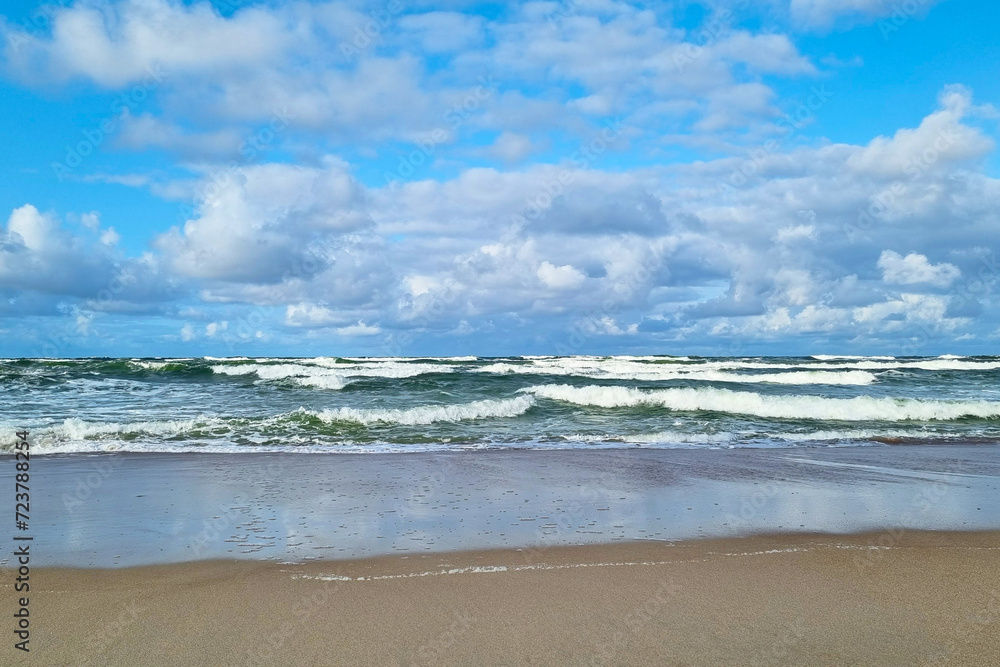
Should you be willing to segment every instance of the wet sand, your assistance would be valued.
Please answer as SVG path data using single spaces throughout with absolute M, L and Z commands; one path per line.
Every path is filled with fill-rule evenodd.
M 789 535 L 663 543 L 642 543 L 404 556 L 290 565 L 257 561 L 214 561 L 110 570 L 41 568 L 32 571 L 32 653 L 15 657 L 8 641 L 0 652 L 4 664 L 61 665 L 335 665 L 472 665 L 687 665 L 1000 664 L 1000 533 L 888 532 L 851 536 Z M 4 572 L 4 610 L 12 605 L 9 572 Z
M 245 454 L 127 454 L 34 457 L 32 463 L 31 527 L 38 546 L 35 564 L 77 567 L 114 567 L 215 559 L 323 560 L 485 549 L 671 540 L 794 532 L 852 533 L 893 527 L 958 531 L 1000 529 L 1000 447 L 955 445 L 729 450 L 484 451 L 412 454 L 329 455 Z M 0 485 L 13 486 L 12 465 L 0 465 Z M 10 555 L 0 554 L 0 567 Z

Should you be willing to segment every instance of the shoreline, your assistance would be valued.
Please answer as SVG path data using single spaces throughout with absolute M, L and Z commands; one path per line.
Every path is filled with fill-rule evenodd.
M 417 664 L 826 664 L 992 664 L 1000 658 L 1000 587 L 994 581 L 1000 532 L 882 531 L 852 535 L 789 534 L 691 540 L 669 544 L 646 542 L 546 548 L 537 554 L 508 549 L 289 564 L 252 560 L 207 561 L 108 569 L 32 568 L 32 654 L 26 664 Z M 13 604 L 9 569 L 4 569 L 4 604 Z M 102 610 L 95 626 L 92 609 Z
M 747 450 L 649 449 L 337 455 L 295 455 L 109 454 L 36 459 L 32 467 L 32 533 L 38 546 L 37 566 L 108 567 L 221 559 L 284 561 L 347 560 L 382 555 L 440 553 L 478 550 L 678 540 L 783 533 L 847 534 L 892 528 L 966 531 L 1000 529 L 1000 448 L 992 446 L 916 446 Z M 14 467 L 1 466 L 0 485 Z M 0 567 L 11 558 L 3 553 Z

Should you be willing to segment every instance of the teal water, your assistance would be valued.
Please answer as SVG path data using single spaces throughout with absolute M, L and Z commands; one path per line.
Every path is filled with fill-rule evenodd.
M 688 448 L 790 447 L 900 443 L 1000 443 L 1000 357 L 816 357 L 789 358 L 606 357 L 410 358 L 126 359 L 0 360 L 0 450 L 10 451 L 17 427 L 32 430 L 33 453 L 142 452 L 309 452 L 346 453 L 521 448 Z

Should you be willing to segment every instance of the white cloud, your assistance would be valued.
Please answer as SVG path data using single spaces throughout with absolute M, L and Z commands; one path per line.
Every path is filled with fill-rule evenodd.
M 506 162 L 511 163 L 520 161 L 532 152 L 533 146 L 529 137 L 509 132 L 503 132 L 497 138 L 491 148 L 492 153 Z
M 927 257 L 921 254 L 911 253 L 904 257 L 897 252 L 886 250 L 881 253 L 878 263 L 879 268 L 883 270 L 883 281 L 891 284 L 910 285 L 923 283 L 939 287 L 949 287 L 961 274 L 960 269 L 952 264 L 944 263 L 935 265 L 930 263 Z
M 547 17 L 542 3 L 521 3 L 490 19 L 469 12 L 407 7 L 402 11 L 378 10 L 351 2 L 247 5 L 221 17 L 206 1 L 190 4 L 167 0 L 96 0 L 52 9 L 52 33 L 24 30 L 7 23 L 7 66 L 29 85 L 85 79 L 104 87 L 129 91 L 138 84 L 143 99 L 127 99 L 127 106 L 147 108 L 146 98 L 156 98 L 159 116 L 147 111 L 128 115 L 116 142 L 132 149 L 159 147 L 189 156 L 225 153 L 241 138 L 237 130 L 266 122 L 280 108 L 295 129 L 333 141 L 374 146 L 388 138 L 416 142 L 437 130 L 469 134 L 482 129 L 510 134 L 494 148 L 499 159 L 515 161 L 528 150 L 522 137 L 534 130 L 562 130 L 584 135 L 594 130 L 594 121 L 613 115 L 639 116 L 666 103 L 695 110 L 690 120 L 705 129 L 725 127 L 738 135 L 771 118 L 770 89 L 760 76 L 814 76 L 818 71 L 786 35 L 737 29 L 732 15 L 724 16 L 721 28 L 706 41 L 702 26 L 683 31 L 655 12 L 625 2 L 574 3 L 572 10 Z M 501 86 L 469 107 L 469 96 L 495 71 L 505 72 Z M 445 70 L 435 60 L 443 54 L 451 58 Z M 659 136 L 658 127 L 650 126 L 650 136 Z M 381 11 L 388 19 L 372 20 Z
M 342 336 L 354 337 L 363 336 L 373 336 L 379 334 L 382 330 L 376 325 L 368 325 L 359 320 L 356 324 L 338 328 L 335 331 Z
M 113 227 L 109 227 L 100 234 L 100 243 L 111 246 L 116 245 L 120 239 L 120 236 Z
M 290 326 L 309 327 L 318 327 L 331 325 L 340 319 L 335 312 L 325 307 L 313 304 L 301 303 L 286 306 L 285 323 Z
M 613 317 L 608 316 L 604 316 L 594 321 L 588 321 L 584 323 L 584 329 L 595 334 L 617 336 L 630 335 L 634 335 L 638 333 L 638 323 L 633 323 L 625 327 L 624 329 L 620 327 Z
M 369 226 L 372 220 L 363 210 L 364 192 L 339 160 L 329 160 L 324 168 L 306 168 L 283 164 L 267 164 L 207 173 L 200 190 L 204 197 L 195 217 L 159 238 L 156 243 L 178 273 L 190 277 L 241 282 L 272 283 L 285 279 L 308 280 L 328 263 L 323 253 L 328 243 L 343 235 Z
M 546 287 L 557 290 L 563 290 L 574 289 L 582 285 L 587 277 L 580 271 L 571 265 L 555 266 L 547 261 L 543 261 L 537 270 L 537 274 L 539 278 Z
M 13 289 L 86 299 L 88 308 L 94 310 L 116 309 L 127 302 L 151 304 L 176 296 L 176 284 L 172 278 L 161 273 L 158 260 L 149 254 L 134 259 L 121 257 L 115 247 L 119 239 L 118 233 L 111 227 L 101 229 L 99 215 L 90 213 L 79 216 L 83 232 L 77 233 L 66 228 L 50 213 L 42 213 L 34 205 L 26 204 L 12 211 L 7 221 L 6 230 L 0 229 L 0 288 Z
M 446 11 L 433 11 L 425 13 L 403 16 L 398 21 L 404 33 L 411 33 L 418 41 L 422 49 L 429 53 L 442 53 L 466 51 L 480 45 L 484 37 L 484 21 L 481 17 Z
M 85 337 L 91 333 L 91 324 L 94 316 L 93 313 L 80 313 L 75 317 L 76 332 Z
M 297 27 L 289 24 L 290 19 L 262 8 L 244 8 L 228 18 L 220 17 L 207 2 L 190 6 L 165 0 L 128 0 L 113 3 L 99 0 L 94 3 L 79 3 L 52 11 L 51 36 L 23 31 L 8 25 L 5 29 L 7 40 L 6 59 L 29 73 L 51 80 L 84 76 L 106 87 L 124 86 L 154 75 L 160 78 L 188 72 L 218 71 L 236 68 L 251 68 L 279 57 L 296 38 Z
M 816 236 L 816 229 L 814 225 L 797 225 L 780 228 L 775 234 L 774 239 L 776 243 L 789 243 L 802 240 L 815 240 Z
M 218 334 L 228 329 L 228 321 L 223 321 L 221 322 L 211 322 L 205 326 L 205 335 L 208 337 L 214 337 Z

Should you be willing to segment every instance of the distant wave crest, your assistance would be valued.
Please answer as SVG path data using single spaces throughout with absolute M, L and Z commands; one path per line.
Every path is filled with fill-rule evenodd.
M 864 396 L 849 398 L 828 398 L 815 396 L 767 395 L 713 388 L 679 388 L 647 391 L 633 388 L 606 386 L 539 385 L 519 390 L 538 397 L 581 405 L 607 408 L 644 406 L 658 406 L 677 411 L 707 411 L 757 416 L 766 418 L 844 421 L 919 421 L 952 420 L 968 417 L 991 419 L 1000 417 L 1000 403 L 983 401 L 942 401 L 884 398 Z

